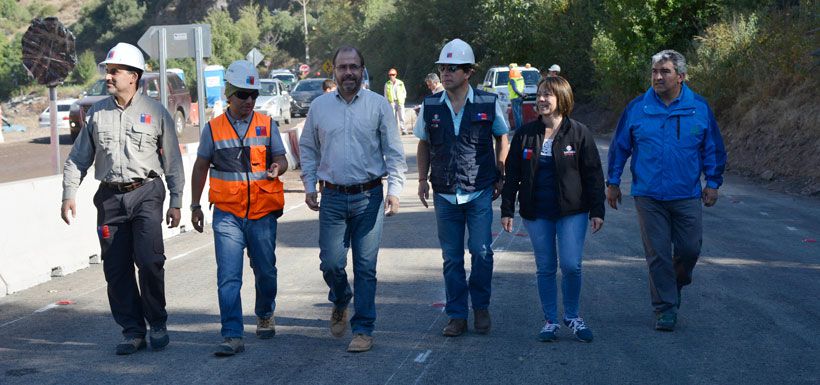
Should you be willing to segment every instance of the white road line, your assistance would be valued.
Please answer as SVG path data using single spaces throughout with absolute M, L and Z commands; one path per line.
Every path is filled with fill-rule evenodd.
M 424 363 L 430 355 L 432 352 L 432 350 L 428 349 L 426 352 L 420 353 L 418 355 L 415 359 L 414 361 L 417 363 Z
M 797 231 L 798 229 L 794 227 L 790 226 L 786 226 L 786 229 L 790 231 Z
M 36 310 L 29 314 L 7 322 L 0 325 L 0 328 L 2 328 L 15 323 L 19 321 L 30 317 L 38 313 L 42 313 L 59 306 L 54 303 L 51 303 Z M 195 252 L 212 245 L 214 240 L 211 241 L 194 249 L 175 256 L 168 259 L 169 262 L 175 260 L 185 257 Z M 81 298 L 91 293 L 106 287 L 108 285 L 101 285 L 74 297 L 76 299 Z M 283 211 L 283 215 L 291 211 L 306 205 L 304 202 L 300 204 L 289 208 Z

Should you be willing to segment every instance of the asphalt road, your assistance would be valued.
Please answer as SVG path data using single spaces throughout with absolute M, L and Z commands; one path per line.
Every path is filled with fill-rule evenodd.
M 773 193 L 729 176 L 716 207 L 704 210 L 704 247 L 693 285 L 685 289 L 678 327 L 673 333 L 655 332 L 645 267 L 632 198 L 626 198 L 620 211 L 608 211 L 603 231 L 587 238 L 581 312 L 595 333 L 594 343 L 575 342 L 566 328 L 560 330 L 557 343 L 542 343 L 534 339 L 542 324 L 535 285 L 534 266 L 530 244 L 518 217 L 512 234 L 500 232 L 497 210 L 493 225 L 495 258 L 492 304 L 493 330 L 488 336 L 471 333 L 455 339 L 439 335 L 448 318 L 442 312 L 444 292 L 433 208 L 424 209 L 416 199 L 415 138 L 403 137 L 411 171 L 402 198 L 401 214 L 386 219 L 378 270 L 377 319 L 374 350 L 356 355 L 344 352 L 350 338 L 333 339 L 327 327 L 331 309 L 319 267 L 317 242 L 318 216 L 303 205 L 303 194 L 297 191 L 286 194 L 286 212 L 280 220 L 277 251 L 279 275 L 275 339 L 262 341 L 254 337 L 252 272 L 246 267 L 243 291 L 247 352 L 221 360 L 210 353 L 220 340 L 212 233 L 186 233 L 167 242 L 166 284 L 171 345 L 163 352 L 144 351 L 127 357 L 114 356 L 113 349 L 121 335 L 110 316 L 100 264 L 0 299 L 0 384 L 276 383 L 287 384 L 513 384 L 576 383 L 591 384 L 820 384 L 819 346 L 820 342 L 820 225 L 820 201 Z M 64 299 L 69 305 L 54 305 Z
M 32 134 L 26 134 L 23 140 L 15 140 L 14 134 L 6 134 L 8 143 L 0 143 L 0 179 L 0 183 L 39 177 L 54 175 L 55 173 L 51 164 L 51 151 L 49 134 L 43 130 L 32 129 L 33 132 L 43 132 L 45 136 L 39 137 L 30 137 Z M 199 135 L 198 126 L 188 124 L 179 140 L 180 143 L 191 143 L 199 141 Z M 69 134 L 65 133 L 59 137 L 61 158 L 60 169 L 71 150 L 72 144 Z M 284 125 L 280 128 L 290 128 L 305 118 L 296 118 L 291 120 L 291 124 Z

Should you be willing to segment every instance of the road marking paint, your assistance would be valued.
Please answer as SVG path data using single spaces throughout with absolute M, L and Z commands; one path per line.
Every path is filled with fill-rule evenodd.
M 790 226 L 786 226 L 786 229 L 790 231 L 797 231 L 798 229 L 794 227 Z
M 769 216 L 769 213 L 765 212 L 762 212 L 761 210 L 760 214 L 764 216 Z
M 34 311 L 34 313 L 40 313 L 49 310 L 58 306 L 60 306 L 55 303 L 52 303 Z
M 429 349 L 425 352 L 421 353 L 420 352 L 417 356 L 414 361 L 417 363 L 423 363 L 425 362 L 432 352 L 433 351 Z

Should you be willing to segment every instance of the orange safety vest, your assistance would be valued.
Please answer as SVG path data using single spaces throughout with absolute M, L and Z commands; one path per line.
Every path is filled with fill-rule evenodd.
M 224 113 L 209 121 L 214 147 L 214 153 L 211 160 L 209 201 L 222 211 L 228 212 L 236 216 L 255 220 L 276 211 L 281 211 L 284 206 L 284 196 L 283 185 L 279 178 L 272 180 L 267 179 L 267 170 L 272 163 L 271 146 L 272 122 L 269 116 L 254 112 L 244 138 L 240 138 Z

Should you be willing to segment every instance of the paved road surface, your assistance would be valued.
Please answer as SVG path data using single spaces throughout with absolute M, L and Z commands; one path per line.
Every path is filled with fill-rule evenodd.
M 264 342 L 254 337 L 252 272 L 246 268 L 243 290 L 247 351 L 233 358 L 217 359 L 210 353 L 220 338 L 212 234 L 186 233 L 167 242 L 167 291 L 171 345 L 163 352 L 146 351 L 122 358 L 112 353 L 120 334 L 109 314 L 102 271 L 99 265 L 0 299 L 0 384 L 200 384 L 204 383 L 303 384 L 531 384 L 560 383 L 609 384 L 820 384 L 820 332 L 820 244 L 813 241 L 820 239 L 820 201 L 781 195 L 760 189 L 737 178 L 728 178 L 717 206 L 704 211 L 705 238 L 702 259 L 695 272 L 695 283 L 684 291 L 679 328 L 673 333 L 654 332 L 645 265 L 631 198 L 625 198 L 622 210 L 608 212 L 604 229 L 587 240 L 581 312 L 595 332 L 593 344 L 575 342 L 564 328 L 557 343 L 539 343 L 534 337 L 542 326 L 529 241 L 517 218 L 514 233 L 499 233 L 498 210 L 494 222 L 495 270 L 492 301 L 493 331 L 485 336 L 470 333 L 457 339 L 439 336 L 447 318 L 441 311 L 444 293 L 433 209 L 424 209 L 414 197 L 416 174 L 410 173 L 402 199 L 402 213 L 386 220 L 378 271 L 377 320 L 374 350 L 357 355 L 344 352 L 350 338 L 334 339 L 328 331 L 329 303 L 318 265 L 317 214 L 303 206 L 303 193 L 288 193 L 285 213 L 280 221 L 277 253 L 280 280 L 276 314 L 277 336 Z M 411 170 L 415 170 L 415 138 L 403 137 Z M 59 300 L 70 300 L 70 305 L 54 306 Z

